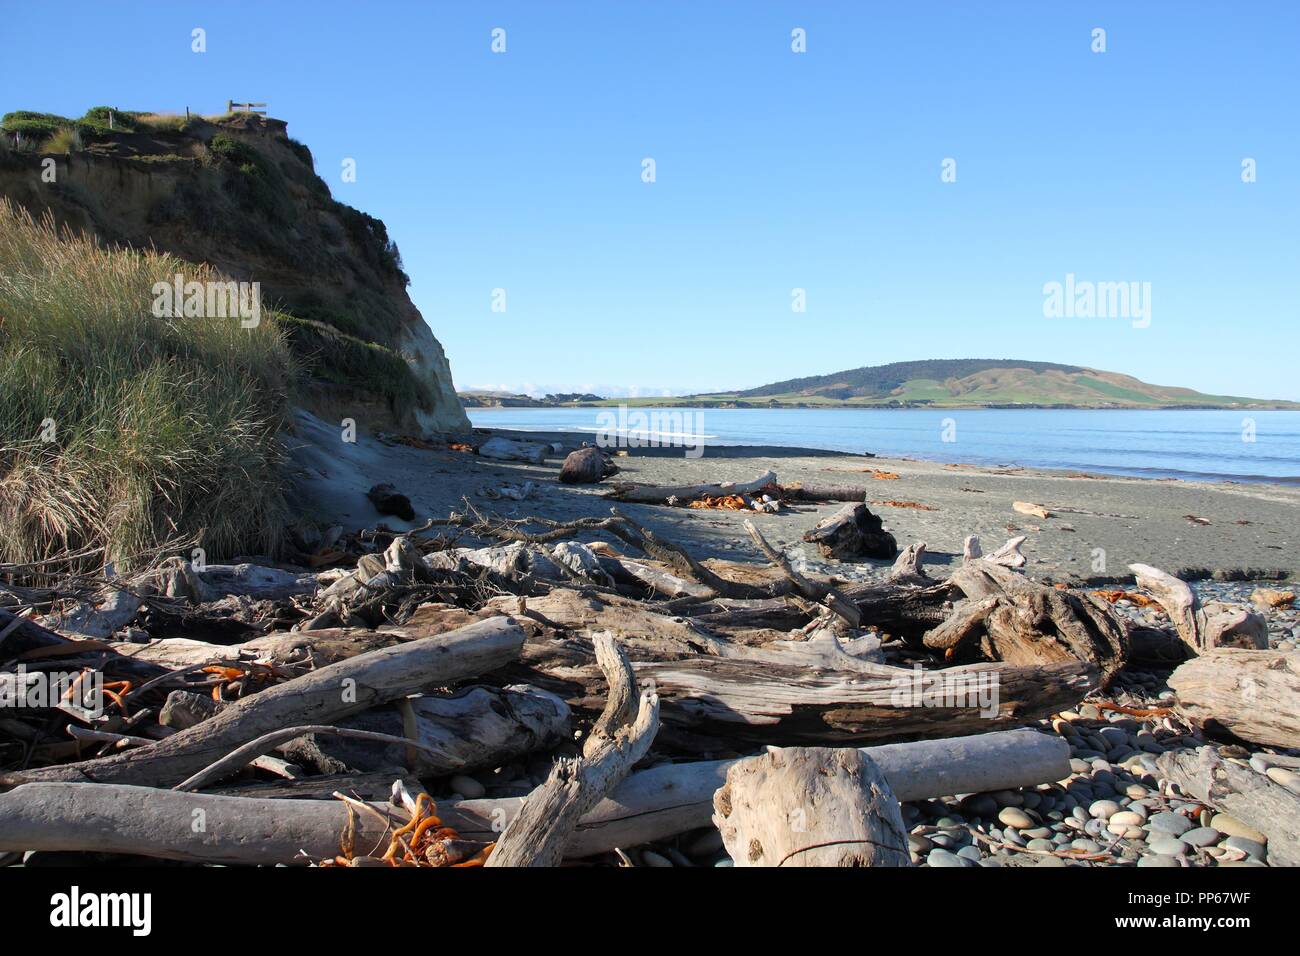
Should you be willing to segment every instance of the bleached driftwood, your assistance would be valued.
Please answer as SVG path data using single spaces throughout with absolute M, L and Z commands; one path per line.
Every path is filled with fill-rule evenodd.
M 1138 585 L 1151 593 L 1169 616 L 1180 636 L 1196 654 L 1213 648 L 1228 646 L 1263 650 L 1268 647 L 1267 624 L 1263 617 L 1244 607 L 1215 602 L 1210 602 L 1203 606 L 1191 588 L 1183 580 L 1146 564 L 1130 564 L 1129 568 L 1134 574 Z
M 1069 745 L 1063 738 L 1027 728 L 944 739 L 863 748 L 889 782 L 897 799 L 903 801 L 1029 786 L 1063 779 L 1069 772 Z M 662 839 L 711 824 L 714 792 L 725 783 L 727 771 L 737 760 L 664 764 L 632 774 L 584 818 L 566 848 L 565 856 L 580 857 Z M 524 798 L 506 798 L 440 803 L 439 814 L 468 839 L 493 839 L 493 825 L 516 814 Z
M 753 758 L 735 763 L 728 770 L 725 784 L 714 794 L 714 822 L 736 867 L 837 867 L 910 866 L 908 839 L 897 800 L 879 769 L 862 751 L 840 748 L 778 748 Z
M 923 564 L 926 545 L 925 541 L 917 541 L 905 548 L 899 555 L 887 577 L 890 582 L 900 584 L 924 586 L 935 583 L 924 573 Z
M 234 864 L 298 863 L 335 856 L 347 819 L 346 807 L 334 800 L 293 800 L 183 792 L 112 784 L 30 783 L 0 795 L 0 853 L 30 850 L 120 852 L 165 859 Z M 1047 783 L 1068 776 L 1069 747 L 1063 737 L 1020 730 L 865 749 L 902 801 Z M 724 782 L 733 760 L 662 765 L 630 775 L 585 816 L 565 848 L 565 856 L 580 857 L 662 839 L 710 824 L 713 794 Z M 499 835 L 501 822 L 515 818 L 525 798 L 454 801 L 440 804 L 437 813 L 467 839 L 491 841 Z M 281 792 L 285 797 L 325 779 L 330 790 L 347 788 L 339 778 L 310 778 L 304 781 L 240 788 L 242 792 Z M 364 813 L 356 817 L 358 851 L 382 844 L 384 827 Z M 405 822 L 405 814 L 379 806 L 395 827 Z
M 514 685 L 503 688 L 473 687 L 448 697 L 432 696 L 405 699 L 397 705 L 372 709 L 339 722 L 341 727 L 415 739 L 425 747 L 410 754 L 399 744 L 380 745 L 347 737 L 310 735 L 294 738 L 279 749 L 295 763 L 316 768 L 320 773 L 371 772 L 403 766 L 418 777 L 426 778 L 501 766 L 528 753 L 552 748 L 569 738 L 570 710 L 563 700 L 554 694 L 524 685 Z
M 980 636 L 979 649 L 987 659 L 1028 666 L 1074 659 L 1092 664 L 1100 671 L 1103 688 L 1108 685 L 1128 659 L 1127 632 L 1115 610 L 1106 602 L 1089 593 L 1042 586 L 986 559 L 977 559 L 961 565 L 948 580 L 975 603 L 994 596 L 998 599 L 991 607 L 969 606 L 959 612 L 964 619 L 945 626 L 941 638 L 931 631 L 927 643 L 953 650 L 963 645 L 952 641 L 953 637 Z
M 373 651 L 328 666 L 246 697 L 210 718 L 154 744 L 109 757 L 58 766 L 28 770 L 0 778 L 0 784 L 39 781 L 77 781 L 172 786 L 250 740 L 285 726 L 329 723 L 390 701 L 480 675 L 516 659 L 524 641 L 524 631 L 511 619 L 500 616 L 443 635 Z
M 41 619 L 41 624 L 66 635 L 81 639 L 108 639 L 117 631 L 132 623 L 142 608 L 142 601 L 132 592 L 107 584 L 101 593 L 98 603 L 84 602 L 69 612 L 50 615 Z M 110 565 L 106 570 L 106 577 L 112 579 L 113 573 Z
M 1237 819 L 1267 836 L 1268 863 L 1273 866 L 1300 867 L 1300 796 L 1251 769 L 1221 758 L 1214 746 L 1204 746 L 1193 752 L 1171 750 L 1156 759 L 1160 774 L 1176 785 L 1186 794 Z
M 1019 550 L 1028 537 L 1022 535 L 1013 537 L 1000 547 L 983 558 L 986 562 L 1008 568 L 1018 568 L 1024 566 L 1027 560 Z M 978 550 L 978 539 L 975 539 L 975 546 Z
M 1181 664 L 1168 679 L 1168 684 L 1175 692 L 1179 711 L 1194 723 L 1227 732 L 1255 743 L 1284 748 L 1300 748 L 1300 651 L 1291 651 L 1220 648 L 1208 651 Z
M 477 452 L 480 457 L 496 460 L 509 461 L 522 461 L 534 464 L 543 464 L 547 455 L 551 453 L 550 445 L 544 443 L 509 439 L 501 437 L 491 437 L 477 448 Z
M 581 757 L 556 761 L 545 783 L 526 798 L 523 808 L 506 827 L 485 865 L 492 867 L 545 867 L 558 865 L 570 837 L 580 820 L 616 786 L 648 751 L 658 728 L 658 701 L 652 690 L 638 695 L 633 667 L 610 634 L 593 634 L 596 655 L 609 686 L 607 705 L 586 739 Z
M 661 486 L 615 483 L 605 497 L 622 501 L 657 504 L 674 503 L 683 505 L 701 498 L 751 494 L 777 482 L 776 474 L 770 470 L 747 482 L 727 482 L 677 486 Z
M 968 535 L 963 542 L 963 560 L 968 562 L 976 559 L 982 557 L 982 551 L 979 538 L 974 535 Z

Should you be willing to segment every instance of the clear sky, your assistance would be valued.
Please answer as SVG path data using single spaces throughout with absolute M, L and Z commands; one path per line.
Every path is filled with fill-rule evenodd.
M 457 385 L 726 389 L 904 359 L 1007 356 L 1087 365 L 1211 392 L 1300 400 L 1300 2 L 997 3 L 473 2 L 0 2 L 0 111 L 23 108 L 77 115 L 94 104 L 146 110 L 220 112 L 227 99 L 264 101 L 310 149 L 336 197 L 383 219 L 402 250 L 413 298 L 448 351 Z M 1150 283 L 1150 318 L 1045 318 L 1043 285 L 1073 273 L 1078 281 Z M 206 29 L 207 53 L 191 52 L 192 28 Z M 340 182 L 345 157 L 357 160 L 357 182 Z M 1242 159 L 1256 160 L 1257 182 L 1242 183 Z M 806 289 L 807 312 L 792 312 L 792 289 Z M 805 29 L 807 53 L 791 51 L 793 29 Z M 492 53 L 492 29 L 505 29 L 506 52 Z M 940 181 L 944 159 L 956 160 L 956 182 Z M 506 290 L 506 312 L 492 312 L 493 289 Z M 642 182 L 644 158 L 655 160 L 656 182 Z M 1092 52 L 1096 27 L 1105 29 L 1106 53 Z

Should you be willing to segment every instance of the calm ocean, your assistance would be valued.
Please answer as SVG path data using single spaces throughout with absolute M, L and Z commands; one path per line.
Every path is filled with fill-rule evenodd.
M 656 422 L 659 432 L 686 431 L 688 445 L 702 439 L 706 457 L 711 446 L 766 445 L 820 449 L 942 461 L 1088 471 L 1142 477 L 1251 481 L 1282 479 L 1300 483 L 1300 411 L 962 409 L 666 409 L 660 414 L 689 413 L 683 418 Z M 525 430 L 599 432 L 601 412 L 618 414 L 618 409 L 576 408 L 467 408 L 474 426 Z M 653 409 L 627 409 L 627 423 L 635 432 L 646 425 L 634 415 Z

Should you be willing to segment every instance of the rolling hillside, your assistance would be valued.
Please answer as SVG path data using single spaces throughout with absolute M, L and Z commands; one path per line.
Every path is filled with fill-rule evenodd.
M 731 406 L 904 406 L 931 405 L 935 406 L 1149 408 L 1300 408 L 1300 403 L 1202 393 L 1188 388 L 1153 385 L 1127 375 L 1065 364 L 1004 359 L 943 359 L 894 363 L 784 381 L 732 393 L 715 393 L 672 399 L 655 399 L 633 404 Z

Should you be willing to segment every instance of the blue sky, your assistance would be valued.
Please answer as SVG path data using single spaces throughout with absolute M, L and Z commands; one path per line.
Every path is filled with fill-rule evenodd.
M 448 351 L 457 385 L 725 389 L 891 361 L 938 357 L 1010 357 L 1082 364 L 1217 393 L 1300 399 L 1294 343 L 1300 312 L 1300 3 L 1269 3 L 638 3 L 35 3 L 0 0 L 0 111 L 23 108 L 78 115 L 88 107 L 218 112 L 228 98 L 263 100 L 313 152 L 336 197 L 383 219 L 402 250 L 414 300 Z M 1044 317 L 1043 286 L 1070 273 L 1080 280 L 1150 282 L 1152 321 Z M 207 53 L 190 52 L 192 28 L 207 30 Z M 343 158 L 357 160 L 357 182 L 340 182 Z M 1257 183 L 1240 181 L 1244 157 L 1257 161 Z M 506 53 L 491 53 L 491 30 L 506 30 Z M 806 30 L 807 53 L 791 52 L 793 28 Z M 806 289 L 807 312 L 791 312 L 793 288 Z M 1091 52 L 1093 28 L 1106 29 L 1106 53 Z M 957 182 L 940 182 L 941 163 L 956 159 Z M 506 289 L 506 313 L 490 311 L 495 288 Z M 657 181 L 642 182 L 643 158 L 655 159 Z

